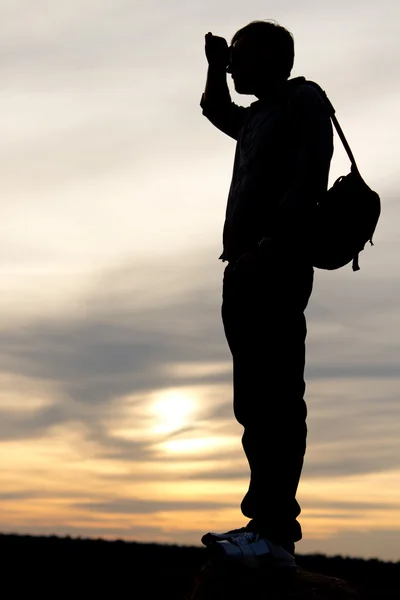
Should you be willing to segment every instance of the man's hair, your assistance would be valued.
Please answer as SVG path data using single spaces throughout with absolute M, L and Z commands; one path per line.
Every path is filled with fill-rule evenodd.
M 254 45 L 255 49 L 267 48 L 271 49 L 273 58 L 271 66 L 275 75 L 279 78 L 288 78 L 293 67 L 294 59 L 294 39 L 292 33 L 276 22 L 256 20 L 251 22 L 247 25 L 236 32 L 232 39 L 231 46 L 240 38 L 245 37 Z

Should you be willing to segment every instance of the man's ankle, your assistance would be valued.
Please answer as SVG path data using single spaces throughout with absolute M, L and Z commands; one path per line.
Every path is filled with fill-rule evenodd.
M 255 519 L 252 519 L 247 523 L 246 528 L 247 530 L 255 533 L 259 533 L 263 537 L 275 544 L 280 546 L 288 552 L 294 556 L 295 552 L 295 543 L 291 541 L 284 540 L 280 537 L 273 534 L 265 527 L 257 523 Z

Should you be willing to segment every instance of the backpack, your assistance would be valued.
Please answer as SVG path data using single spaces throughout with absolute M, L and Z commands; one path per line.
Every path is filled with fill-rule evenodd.
M 331 270 L 339 269 L 353 260 L 352 267 L 353 271 L 359 270 L 359 254 L 364 248 L 368 240 L 373 245 L 372 239 L 381 211 L 381 204 L 379 195 L 368 186 L 362 178 L 357 166 L 352 152 L 341 128 L 335 116 L 335 110 L 324 91 L 317 83 L 304 79 L 301 83 L 306 83 L 318 89 L 326 105 L 331 119 L 349 157 L 351 164 L 351 170 L 349 174 L 339 177 L 330 189 L 321 197 L 313 210 L 311 218 L 309 245 L 313 266 L 320 269 Z

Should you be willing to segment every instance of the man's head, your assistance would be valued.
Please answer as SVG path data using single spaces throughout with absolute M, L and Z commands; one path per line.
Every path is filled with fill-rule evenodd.
M 292 34 L 285 28 L 272 21 L 253 21 L 235 33 L 232 39 L 230 49 L 230 64 L 227 70 L 231 74 L 235 84 L 235 88 L 238 93 L 258 95 L 276 84 L 289 78 L 294 60 L 294 42 Z

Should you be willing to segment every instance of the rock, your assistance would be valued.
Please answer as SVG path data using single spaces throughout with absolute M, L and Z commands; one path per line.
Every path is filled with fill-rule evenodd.
M 202 566 L 195 579 L 193 588 L 187 596 L 187 600 L 362 600 L 359 594 L 342 579 L 328 576 L 305 570 L 300 567 L 292 571 L 283 570 L 272 572 L 267 569 L 252 569 L 244 567 L 237 563 L 216 561 L 215 559 L 210 559 Z

